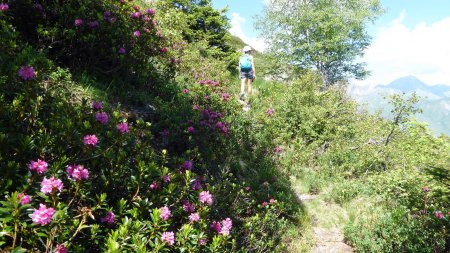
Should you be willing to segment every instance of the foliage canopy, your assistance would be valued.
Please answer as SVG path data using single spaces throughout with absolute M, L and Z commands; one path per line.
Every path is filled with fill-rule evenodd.
M 370 43 L 370 37 L 365 28 L 366 24 L 381 13 L 381 6 L 378 0 L 367 0 L 363 1 L 349 0 L 340 1 L 334 0 L 306 0 L 300 1 L 282 0 L 280 1 L 270 1 L 263 14 L 256 23 L 256 28 L 260 31 L 263 38 L 269 43 L 269 52 L 275 55 L 281 62 L 290 64 L 297 69 L 304 69 L 315 68 L 321 75 L 324 85 L 328 86 L 342 80 L 352 77 L 360 79 L 365 77 L 368 73 L 364 68 L 364 63 L 354 62 L 361 56 Z

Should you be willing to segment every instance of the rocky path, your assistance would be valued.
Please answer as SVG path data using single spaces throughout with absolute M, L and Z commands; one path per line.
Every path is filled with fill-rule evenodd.
M 341 225 L 343 220 L 347 219 L 345 210 L 338 205 L 328 203 L 322 200 L 319 195 L 298 194 L 298 198 L 303 202 L 309 215 L 310 215 L 312 224 L 312 230 L 315 240 L 315 245 L 310 251 L 310 253 L 349 253 L 354 252 L 352 248 L 344 242 L 344 237 Z

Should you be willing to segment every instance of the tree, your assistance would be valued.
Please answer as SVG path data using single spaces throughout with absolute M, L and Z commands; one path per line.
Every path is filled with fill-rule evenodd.
M 335 83 L 352 77 L 358 79 L 364 78 L 368 73 L 364 68 L 364 63 L 356 62 L 359 57 L 363 56 L 364 50 L 369 46 L 371 38 L 365 29 L 367 23 L 374 20 L 382 11 L 379 0 L 271 0 L 264 10 L 263 15 L 258 18 L 255 26 L 269 45 L 268 52 L 276 56 L 278 60 L 285 64 L 289 64 L 299 71 L 312 68 L 317 70 L 321 76 L 324 84 L 327 87 Z
M 226 54 L 234 50 L 230 46 L 231 37 L 228 31 L 230 25 L 226 16 L 227 9 L 216 10 L 214 9 L 210 0 L 165 0 L 181 11 L 185 17 L 189 27 L 189 29 L 184 31 L 184 37 L 189 42 L 195 42 L 205 40 L 212 48 L 216 48 L 221 52 Z

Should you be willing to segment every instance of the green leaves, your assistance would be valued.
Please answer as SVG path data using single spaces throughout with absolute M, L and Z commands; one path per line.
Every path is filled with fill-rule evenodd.
M 370 42 L 370 37 L 365 30 L 366 24 L 381 13 L 379 0 L 355 2 L 351 0 L 341 1 L 316 0 L 312 1 L 284 1 L 272 1 L 266 8 L 263 15 L 259 17 L 256 27 L 264 38 L 269 42 L 269 51 L 278 57 L 282 65 L 288 65 L 298 69 L 315 69 L 320 73 L 324 86 L 326 87 L 351 77 L 362 78 L 367 74 L 363 64 L 356 62 L 357 58 L 362 55 Z

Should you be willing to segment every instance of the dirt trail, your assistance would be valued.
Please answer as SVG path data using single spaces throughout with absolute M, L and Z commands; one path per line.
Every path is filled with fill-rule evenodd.
M 310 215 L 312 223 L 312 230 L 315 240 L 315 246 L 310 251 L 310 253 L 349 253 L 354 252 L 352 248 L 344 242 L 344 237 L 341 225 L 343 220 L 347 219 L 345 210 L 338 205 L 328 203 L 322 200 L 319 195 L 298 194 L 298 198 L 303 202 L 309 215 Z

